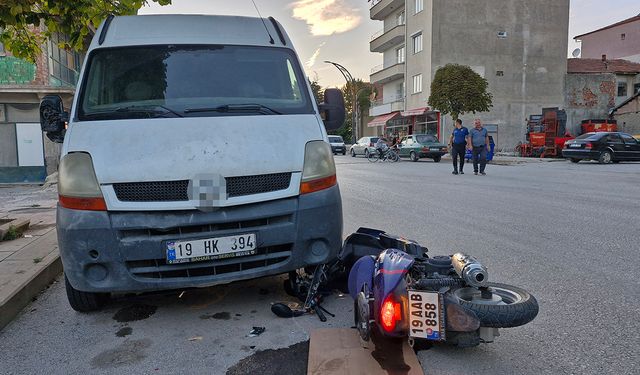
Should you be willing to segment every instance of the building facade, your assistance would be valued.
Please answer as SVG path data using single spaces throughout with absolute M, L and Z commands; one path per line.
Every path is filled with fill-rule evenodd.
M 59 42 L 65 41 L 63 36 L 55 35 L 42 46 L 42 52 L 33 63 L 13 57 L 0 46 L 0 183 L 35 183 L 44 181 L 47 175 L 57 171 L 60 153 L 60 145 L 49 141 L 40 130 L 39 117 L 39 103 L 44 96 L 52 94 L 61 96 L 67 109 L 70 107 L 81 64 L 81 56 L 74 52 L 67 51 L 59 47 Z
M 640 14 L 622 21 L 582 35 L 576 36 L 574 40 L 581 42 L 581 58 L 601 59 L 605 58 L 609 60 L 618 59 L 622 59 L 640 63 Z
M 494 138 L 497 149 L 510 150 L 520 141 L 525 141 L 526 119 L 530 114 L 540 113 L 544 107 L 561 107 L 564 102 L 564 77 L 566 73 L 566 58 L 569 11 L 569 0 L 506 0 L 502 2 L 470 0 L 374 0 L 370 12 L 370 19 L 383 21 L 384 28 L 371 38 L 370 51 L 383 53 L 383 64 L 373 70 L 370 79 L 373 84 L 382 84 L 383 89 L 370 111 L 371 115 L 382 116 L 398 113 L 379 126 L 379 116 L 372 123 L 386 133 L 435 133 L 444 141 L 453 127 L 452 118 L 443 116 L 429 107 L 430 86 L 437 69 L 449 63 L 467 65 L 487 80 L 493 97 L 493 107 L 490 112 L 462 116 L 464 122 L 470 126 L 473 118 L 481 118 Z
M 626 102 L 638 92 L 640 92 L 640 64 L 624 60 L 610 60 L 578 58 L 567 60 L 567 74 L 565 80 L 565 106 L 567 117 L 567 130 L 573 135 L 579 135 L 581 131 L 580 125 L 583 120 L 596 119 L 607 119 L 615 108 Z

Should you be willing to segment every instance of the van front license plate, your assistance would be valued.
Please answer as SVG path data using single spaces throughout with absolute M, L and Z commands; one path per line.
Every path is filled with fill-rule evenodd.
M 409 304 L 409 333 L 410 337 L 438 341 L 442 341 L 446 340 L 445 331 L 444 303 L 442 294 L 435 292 L 431 292 L 408 290 Z
M 184 263 L 228 258 L 252 255 L 256 254 L 256 233 L 248 233 L 248 234 L 220 237 L 190 240 L 191 241 L 173 241 L 167 242 L 166 258 L 168 264 Z

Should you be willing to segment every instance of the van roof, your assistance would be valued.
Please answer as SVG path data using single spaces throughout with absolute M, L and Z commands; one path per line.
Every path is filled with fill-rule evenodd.
M 264 24 L 261 18 L 232 16 L 192 15 L 144 15 L 140 16 L 122 16 L 114 17 L 105 31 L 103 43 L 99 44 L 98 39 L 106 25 L 104 21 L 96 33 L 97 37 L 92 41 L 90 49 L 139 45 L 176 44 L 213 44 L 287 47 L 293 49 L 291 42 L 281 25 L 274 20 L 278 26 L 280 34 L 270 19 L 264 19 Z M 270 44 L 270 38 L 266 31 L 265 26 L 273 38 L 274 44 Z M 285 44 L 280 39 L 281 34 Z

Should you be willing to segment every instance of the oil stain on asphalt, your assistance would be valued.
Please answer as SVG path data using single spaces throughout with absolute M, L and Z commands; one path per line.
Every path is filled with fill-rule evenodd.
M 228 320 L 232 318 L 229 312 L 217 312 L 219 313 L 209 314 L 205 314 L 200 316 L 200 319 L 206 320 L 207 319 Z
M 132 332 L 132 328 L 130 327 L 124 327 L 122 328 L 116 332 L 116 336 L 119 337 L 124 337 L 130 335 Z
M 227 371 L 226 375 L 256 374 L 267 375 L 296 374 L 306 374 L 307 370 L 307 362 L 309 347 L 309 341 L 305 341 L 283 348 L 274 350 L 272 349 L 258 351 L 250 356 L 243 359 Z
M 117 311 L 113 318 L 115 320 L 119 322 L 129 322 L 141 320 L 148 318 L 156 312 L 157 306 L 141 304 L 125 307 Z
M 104 351 L 91 359 L 91 365 L 93 368 L 106 369 L 129 365 L 142 361 L 147 355 L 146 350 L 151 344 L 151 340 L 147 339 L 140 340 L 129 340 L 124 342 L 115 348 Z

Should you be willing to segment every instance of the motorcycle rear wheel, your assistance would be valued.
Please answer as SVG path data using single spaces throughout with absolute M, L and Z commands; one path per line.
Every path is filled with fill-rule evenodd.
M 479 319 L 481 327 L 508 328 L 521 326 L 530 322 L 537 316 L 539 309 L 538 303 L 534 296 L 525 290 L 511 285 L 495 283 L 487 283 L 494 296 L 493 300 L 483 300 L 480 295 L 480 290 L 472 287 L 455 287 L 451 289 L 451 293 L 458 301 L 460 305 L 473 311 Z

